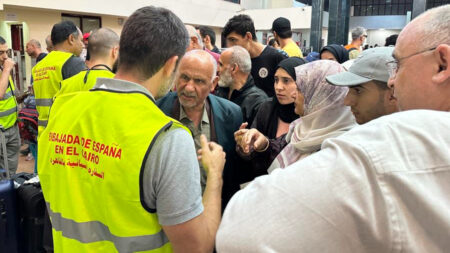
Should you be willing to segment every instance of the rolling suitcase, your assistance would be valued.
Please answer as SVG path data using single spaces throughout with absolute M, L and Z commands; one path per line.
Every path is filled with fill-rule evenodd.
M 10 177 L 8 165 L 7 160 L 7 156 L 6 143 L 2 127 L 0 127 L 0 149 L 3 155 L 4 165 L 0 165 L 1 166 L 0 173 L 0 204 L 0 251 L 2 252 L 15 253 L 19 252 L 18 246 L 19 230 L 18 219 L 17 217 L 16 194 L 14 187 L 14 182 Z
M 18 203 L 17 204 L 19 212 L 20 227 L 23 235 L 23 253 L 34 253 L 45 252 L 43 245 L 44 225 L 45 212 L 46 208 L 41 188 L 39 183 L 33 183 L 29 184 L 22 184 L 17 190 Z

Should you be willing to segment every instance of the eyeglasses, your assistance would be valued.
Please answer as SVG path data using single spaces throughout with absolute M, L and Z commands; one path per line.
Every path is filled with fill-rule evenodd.
M 395 78 L 397 72 L 398 72 L 400 60 L 401 61 L 411 57 L 436 49 L 436 47 L 434 47 L 429 49 L 428 49 L 414 53 L 408 56 L 403 57 L 398 59 L 395 59 L 386 63 L 389 73 L 389 77 L 391 78 Z

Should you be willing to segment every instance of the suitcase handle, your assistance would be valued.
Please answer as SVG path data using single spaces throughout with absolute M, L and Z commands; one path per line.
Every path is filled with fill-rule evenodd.
M 0 126 L 0 141 L 2 146 L 1 148 L 3 149 L 3 153 L 4 169 L 5 169 L 7 178 L 5 179 L 9 179 L 11 178 L 10 176 L 8 164 L 7 150 L 6 147 L 6 141 L 4 133 L 5 130 L 1 124 Z

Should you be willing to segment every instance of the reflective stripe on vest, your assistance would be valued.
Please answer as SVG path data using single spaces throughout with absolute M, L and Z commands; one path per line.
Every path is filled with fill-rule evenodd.
M 9 109 L 5 111 L 0 111 L 0 117 L 3 117 L 8 116 L 12 114 L 17 112 L 17 107 L 16 107 Z
M 161 247 L 168 242 L 168 238 L 162 230 L 159 233 L 151 235 L 127 237 L 120 237 L 112 234 L 107 226 L 98 221 L 83 222 L 79 223 L 73 220 L 65 218 L 59 213 L 53 212 L 48 202 L 46 202 L 53 229 L 61 231 L 64 237 L 77 240 L 83 243 L 89 243 L 103 241 L 112 241 L 119 252 L 129 252 L 153 250 Z
M 36 106 L 48 106 L 50 107 L 52 105 L 53 101 L 53 99 L 35 99 L 36 103 Z
M 94 90 L 69 93 L 57 97 L 53 104 L 48 125 L 41 135 L 38 142 L 39 155 L 38 170 L 44 197 L 49 204 L 53 227 L 53 236 L 55 252 L 132 252 L 135 247 L 140 247 L 139 251 L 172 252 L 171 245 L 164 234 L 156 213 L 149 208 L 144 200 L 142 176 L 148 155 L 158 135 L 173 125 L 185 129 L 181 124 L 168 117 L 158 109 L 149 96 L 139 92 L 120 92 L 105 90 Z M 127 115 L 135 115 L 131 120 Z
M 48 123 L 48 120 L 38 120 L 38 126 L 46 127 Z
M 14 93 L 15 87 L 13 82 L 11 76 L 9 76 L 9 82 L 6 90 L 3 99 L 0 100 L 0 125 L 5 129 L 7 129 L 11 127 L 16 123 L 17 119 L 17 111 L 18 111 L 16 99 L 14 95 Z

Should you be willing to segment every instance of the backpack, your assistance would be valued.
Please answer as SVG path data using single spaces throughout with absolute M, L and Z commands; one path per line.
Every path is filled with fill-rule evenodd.
M 37 141 L 38 127 L 38 113 L 36 109 L 26 108 L 24 108 L 19 111 L 18 118 L 18 124 L 21 138 L 35 143 Z
M 351 49 L 347 50 L 349 53 L 355 50 L 357 50 L 357 49 L 353 47 L 354 48 L 349 48 Z

